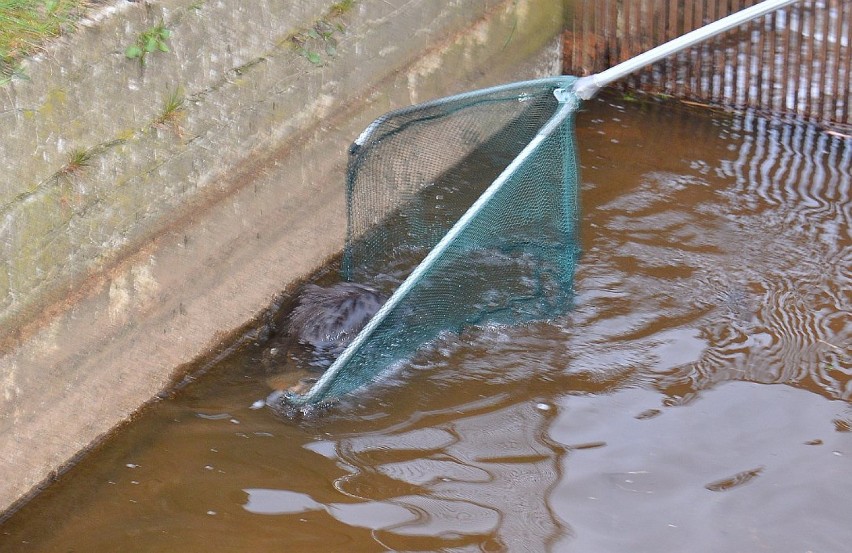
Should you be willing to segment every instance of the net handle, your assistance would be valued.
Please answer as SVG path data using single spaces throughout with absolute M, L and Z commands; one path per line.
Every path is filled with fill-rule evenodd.
M 644 67 L 724 32 L 793 3 L 799 0 L 766 0 L 760 3 L 737 12 L 685 34 L 599 73 L 577 79 L 574 88 L 574 93 L 582 99 L 587 100 L 593 98 L 601 88 Z

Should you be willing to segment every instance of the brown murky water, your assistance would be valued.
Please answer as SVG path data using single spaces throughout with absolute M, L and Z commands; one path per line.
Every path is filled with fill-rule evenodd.
M 322 419 L 295 423 L 248 407 L 266 392 L 263 343 L 224 362 L 169 400 L 158 403 L 0 527 L 1 551 L 483 551 L 693 551 L 841 552 L 852 548 L 852 336 L 851 140 L 809 127 L 667 107 L 640 105 L 609 100 L 592 101 L 577 120 L 583 168 L 583 255 L 576 279 L 576 308 L 563 319 L 529 326 L 471 332 L 455 343 L 444 343 L 380 385 L 350 398 Z

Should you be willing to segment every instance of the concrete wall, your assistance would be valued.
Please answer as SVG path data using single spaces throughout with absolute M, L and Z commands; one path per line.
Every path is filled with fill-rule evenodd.
M 165 388 L 185 364 L 216 349 L 265 309 L 288 284 L 310 273 L 342 248 L 344 232 L 343 172 L 348 144 L 374 117 L 400 106 L 464 90 L 559 72 L 558 34 L 562 26 L 562 0 L 359 0 L 350 9 L 334 10 L 330 0 L 275 1 L 175 0 L 130 3 L 123 0 L 100 7 L 80 29 L 25 64 L 27 78 L 0 88 L 0 342 L 0 498 L 0 513 L 30 492 Z M 170 31 L 166 51 L 147 54 L 144 64 L 126 58 L 125 49 L 161 21 Z M 185 100 L 177 111 L 165 111 L 166 97 L 175 92 Z M 307 32 L 318 24 L 328 39 Z

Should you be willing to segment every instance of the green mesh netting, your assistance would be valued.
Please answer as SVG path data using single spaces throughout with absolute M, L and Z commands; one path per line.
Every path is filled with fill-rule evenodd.
M 457 332 L 469 325 L 510 324 L 549 318 L 564 312 L 569 305 L 577 250 L 578 196 L 578 169 L 574 147 L 573 116 L 580 102 L 569 91 L 574 78 L 560 77 L 497 87 L 442 99 L 389 113 L 372 123 L 351 147 L 347 182 L 348 234 L 342 270 L 345 279 L 384 287 L 391 297 L 307 394 L 285 394 L 284 401 L 295 406 L 314 404 L 359 388 L 413 355 L 418 348 L 448 331 Z

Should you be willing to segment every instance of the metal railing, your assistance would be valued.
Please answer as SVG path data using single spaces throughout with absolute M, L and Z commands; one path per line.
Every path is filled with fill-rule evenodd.
M 819 121 L 852 125 L 852 50 L 852 0 L 801 0 L 660 61 L 622 80 L 625 87 L 707 103 L 759 109 Z M 598 73 L 663 43 L 738 11 L 760 3 L 756 0 L 575 0 L 573 18 L 565 37 L 565 73 L 580 76 Z

